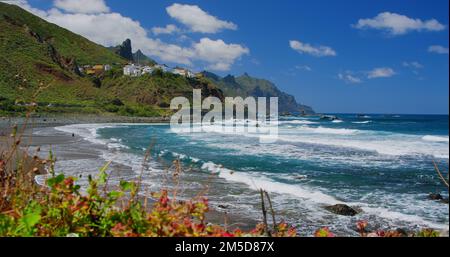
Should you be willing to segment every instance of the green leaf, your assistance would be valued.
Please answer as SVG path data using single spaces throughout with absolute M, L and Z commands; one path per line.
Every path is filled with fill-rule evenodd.
M 65 175 L 63 174 L 61 174 L 55 177 L 53 177 L 47 180 L 47 185 L 52 188 L 56 185 L 62 183 L 64 181 L 65 177 Z
M 36 224 L 38 224 L 41 219 L 41 207 L 37 202 L 33 201 L 28 205 L 24 211 L 24 215 L 19 219 L 19 221 L 18 225 L 16 229 L 16 233 L 26 236 L 32 236 L 34 231 L 33 229 Z
M 108 192 L 110 193 L 108 194 L 110 198 L 115 199 L 117 199 L 123 196 L 124 193 L 122 192 L 114 191 L 110 191 L 112 192 Z
M 21 222 L 23 222 L 26 226 L 27 228 L 31 228 L 33 227 L 40 221 L 41 217 L 40 213 L 36 212 L 35 213 L 31 213 L 26 215 L 22 217 Z
M 121 180 L 120 185 L 121 189 L 124 191 L 134 191 L 135 187 L 135 183 L 132 182 L 122 181 Z

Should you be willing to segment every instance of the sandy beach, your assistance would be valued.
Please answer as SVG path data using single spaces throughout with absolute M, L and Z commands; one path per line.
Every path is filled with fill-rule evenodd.
M 125 123 L 163 123 L 169 121 L 164 118 L 143 118 L 121 117 L 73 116 L 34 117 L 28 121 L 28 124 L 23 136 L 21 144 L 22 149 L 28 150 L 28 154 L 32 156 L 36 154 L 43 159 L 47 158 L 50 151 L 56 158 L 55 170 L 77 178 L 80 184 L 85 184 L 89 175 L 94 176 L 98 174 L 98 170 L 108 162 L 101 155 L 108 151 L 114 151 L 105 146 L 89 142 L 79 135 L 62 132 L 54 128 L 61 126 L 76 124 L 96 124 L 100 123 L 104 124 Z M 226 208 L 211 209 L 207 215 L 208 221 L 215 224 L 226 225 L 231 228 L 239 228 L 245 230 L 253 228 L 259 221 L 252 218 L 234 214 L 227 212 Z M 109 167 L 111 189 L 121 180 L 132 181 L 137 179 L 137 174 L 131 167 L 112 161 Z M 0 118 L 0 150 L 5 147 L 13 125 L 17 125 L 20 131 L 25 120 L 24 118 L 3 118 Z M 40 184 L 44 183 L 47 176 L 43 170 L 41 174 L 36 177 L 36 181 Z M 148 197 L 147 201 L 151 203 L 155 200 Z M 35 151 L 38 147 L 41 149 L 37 154 Z M 151 192 L 145 192 L 146 195 Z

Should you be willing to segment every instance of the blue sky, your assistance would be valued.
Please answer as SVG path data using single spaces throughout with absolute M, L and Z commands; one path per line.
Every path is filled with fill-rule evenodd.
M 299 102 L 310 105 L 318 112 L 387 113 L 448 113 L 449 93 L 448 29 L 449 17 L 447 0 L 420 1 L 414 0 L 365 0 L 263 1 L 227 1 L 223 0 L 207 1 L 178 1 L 60 0 L 20 0 L 18 4 L 24 6 L 50 21 L 57 23 L 102 44 L 113 45 L 129 37 L 145 52 L 160 62 L 188 67 L 196 71 L 208 69 L 220 75 L 249 73 L 250 75 L 271 80 L 282 90 L 294 95 Z M 92 32 L 86 23 L 86 17 L 112 21 L 101 25 L 98 29 L 104 28 L 104 32 Z M 109 24 L 115 24 L 113 28 L 108 28 Z

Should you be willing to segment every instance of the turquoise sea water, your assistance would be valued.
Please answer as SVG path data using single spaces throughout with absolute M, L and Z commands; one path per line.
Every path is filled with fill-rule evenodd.
M 152 191 L 165 186 L 167 179 L 165 171 L 175 159 L 179 159 L 185 168 L 183 192 L 192 195 L 208 186 L 208 195 L 213 206 L 227 206 L 227 211 L 259 219 L 260 214 L 257 188 L 263 188 L 271 193 L 278 217 L 300 226 L 299 230 L 307 234 L 319 226 L 328 226 L 339 233 L 345 234 L 354 233 L 354 224 L 357 220 L 368 219 L 374 227 L 401 227 L 411 229 L 426 227 L 448 229 L 449 213 L 448 205 L 428 200 L 427 195 L 432 192 L 448 197 L 448 193 L 436 176 L 432 163 L 433 159 L 446 171 L 448 170 L 449 152 L 449 116 L 415 115 L 374 115 L 358 116 L 354 114 L 338 114 L 342 121 L 324 121 L 316 117 L 281 117 L 279 123 L 279 139 L 276 143 L 262 144 L 254 137 L 216 133 L 173 133 L 168 125 L 161 124 L 131 125 L 127 124 L 107 125 L 72 125 L 59 128 L 59 130 L 80 135 L 94 143 L 107 145 L 109 149 L 102 157 L 134 168 L 137 173 L 142 171 L 142 158 L 150 144 L 152 159 L 144 172 L 145 185 Z M 355 217 L 344 217 L 328 213 L 322 207 L 337 203 L 346 203 L 363 211 Z

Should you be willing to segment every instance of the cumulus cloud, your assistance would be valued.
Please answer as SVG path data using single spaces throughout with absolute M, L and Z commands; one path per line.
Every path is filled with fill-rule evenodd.
M 353 84 L 358 84 L 362 82 L 362 80 L 358 77 L 355 76 L 350 73 L 352 72 L 347 72 L 343 73 L 338 73 L 338 78 L 341 80 L 345 81 L 346 83 Z
M 367 77 L 370 79 L 379 78 L 385 78 L 394 76 L 396 74 L 394 70 L 390 68 L 384 67 L 380 67 L 382 68 L 376 68 L 370 71 L 369 72 Z
M 412 31 L 439 31 L 443 30 L 447 27 L 434 19 L 422 21 L 421 19 L 415 19 L 407 17 L 407 16 L 389 12 L 383 12 L 372 18 L 365 19 L 361 19 L 353 26 L 358 29 L 375 29 L 388 31 L 387 32 L 392 35 L 400 35 L 405 34 Z
M 87 14 L 96 13 L 105 13 L 110 11 L 109 7 L 105 4 L 104 0 L 55 0 L 54 2 L 54 6 L 58 8 L 67 12 L 74 13 L 89 13 Z
M 413 62 L 404 62 L 401 64 L 405 67 L 409 68 L 420 69 L 424 67 L 422 64 L 416 61 L 411 61 Z
M 429 46 L 428 51 L 428 52 L 440 54 L 449 54 L 449 49 L 448 47 L 444 47 L 440 45 L 431 45 L 433 46 Z
M 163 27 L 153 27 L 152 30 L 153 34 L 157 35 L 164 34 L 171 34 L 179 32 L 181 30 L 178 27 L 172 24 L 170 24 Z
M 240 45 L 236 44 L 227 44 L 222 40 L 212 40 L 208 38 L 202 38 L 199 43 L 194 44 L 193 48 L 195 51 L 195 55 L 198 59 L 211 63 L 208 67 L 209 69 L 218 70 L 229 70 L 231 65 L 239 58 L 243 55 L 249 53 L 249 49 Z
M 71 9 L 74 13 L 67 11 L 70 9 L 62 10 L 57 6 L 49 10 L 42 10 L 31 7 L 26 0 L 17 0 L 15 1 L 3 1 L 11 4 L 15 4 L 39 16 L 44 19 L 81 35 L 96 43 L 106 46 L 115 46 L 121 43 L 127 38 L 131 38 L 134 50 L 141 49 L 147 55 L 158 58 L 164 62 L 168 62 L 187 65 L 193 65 L 193 61 L 199 61 L 205 63 L 210 69 L 219 70 L 226 70 L 230 69 L 232 64 L 243 55 L 249 53 L 248 49 L 238 44 L 228 44 L 221 40 L 212 40 L 208 38 L 203 38 L 198 42 L 183 46 L 164 42 L 159 39 L 150 37 L 146 29 L 137 21 L 114 12 L 103 12 L 87 13 L 85 9 L 75 13 L 76 9 Z M 169 27 L 165 28 L 170 30 L 175 28 Z
M 174 19 L 188 27 L 191 31 L 195 32 L 208 33 L 216 33 L 222 30 L 226 29 L 237 30 L 237 25 L 231 22 L 221 20 L 209 14 L 196 5 L 188 5 L 175 3 L 170 6 L 166 8 L 167 13 Z
M 305 53 L 314 56 L 318 57 L 329 56 L 335 56 L 337 55 L 336 51 L 331 48 L 332 47 L 324 46 L 313 46 L 307 43 L 303 43 L 299 41 L 295 40 L 291 40 L 290 42 L 289 40 L 290 47 L 294 50 L 300 53 Z
M 0 2 L 4 2 L 4 3 L 16 5 L 36 15 L 40 17 L 45 17 L 47 14 L 47 12 L 36 8 L 34 8 L 30 5 L 29 4 L 27 0 L 0 0 Z

